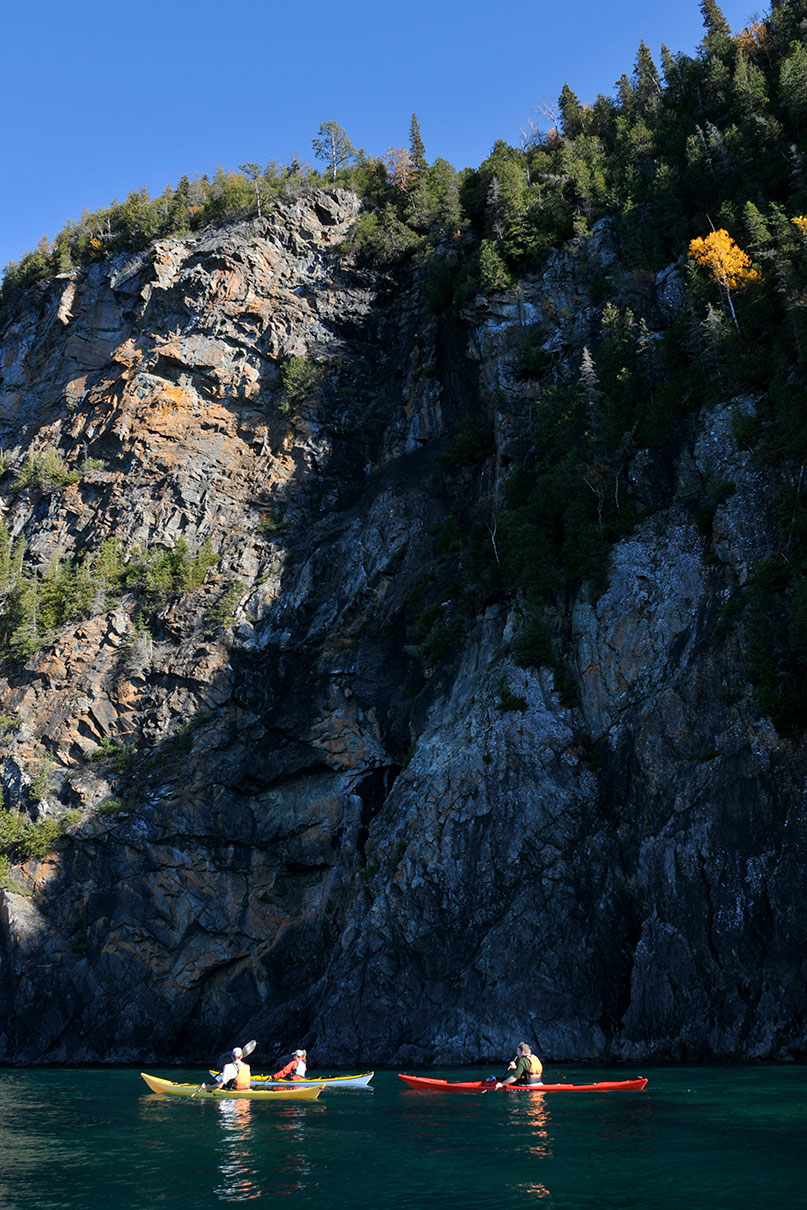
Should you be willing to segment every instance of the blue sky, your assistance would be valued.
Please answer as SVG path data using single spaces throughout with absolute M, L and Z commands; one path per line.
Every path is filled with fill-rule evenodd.
M 698 0 L 671 0 L 652 6 L 644 0 L 531 0 L 408 0 L 396 5 L 366 0 L 135 0 L 135 4 L 111 0 L 15 0 L 4 17 L 0 62 L 4 183 L 0 189 L 0 268 L 81 215 L 145 186 L 153 196 L 186 173 L 191 177 L 248 161 L 314 160 L 310 142 L 321 122 L 334 119 L 344 127 L 355 146 L 380 156 L 390 146 L 407 146 L 411 114 L 416 111 L 429 160 L 442 156 L 459 168 L 479 165 L 497 138 L 518 144 L 520 128 L 543 100 L 555 101 L 566 81 L 584 102 L 612 92 L 619 75 L 632 72 L 639 41 L 646 41 L 658 63 L 661 44 L 692 54 L 704 34 Z M 736 33 L 758 10 L 751 0 L 723 0 L 720 8 Z

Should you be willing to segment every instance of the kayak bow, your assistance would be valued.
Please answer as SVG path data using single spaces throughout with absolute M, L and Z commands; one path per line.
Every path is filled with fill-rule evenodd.
M 246 1090 L 224 1089 L 200 1089 L 197 1085 L 177 1082 L 160 1078 L 141 1072 L 141 1077 L 152 1091 L 156 1093 L 184 1097 L 195 1097 L 199 1099 L 234 1099 L 267 1101 L 316 1100 L 322 1090 L 322 1083 L 301 1088 L 290 1086 L 280 1089 L 252 1089 Z
M 617 1081 L 608 1081 L 584 1084 L 578 1084 L 506 1085 L 499 1091 L 514 1092 L 525 1092 L 541 1094 L 549 1092 L 591 1092 L 642 1091 L 648 1083 L 647 1078 L 641 1077 L 633 1080 Z M 455 1081 L 415 1076 L 399 1073 L 399 1077 L 411 1088 L 429 1091 L 464 1091 L 473 1092 L 494 1090 L 494 1083 L 486 1080 L 472 1081 Z

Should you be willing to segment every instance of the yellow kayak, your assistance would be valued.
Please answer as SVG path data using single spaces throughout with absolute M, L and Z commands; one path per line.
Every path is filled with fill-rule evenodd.
M 199 1085 L 187 1083 L 181 1083 L 156 1077 L 141 1071 L 141 1077 L 153 1092 L 175 1096 L 188 1097 L 194 1096 L 198 1099 L 240 1099 L 266 1101 L 316 1100 L 322 1090 L 322 1084 L 300 1088 L 289 1086 L 279 1089 L 258 1089 L 240 1090 L 217 1089 L 200 1090 Z

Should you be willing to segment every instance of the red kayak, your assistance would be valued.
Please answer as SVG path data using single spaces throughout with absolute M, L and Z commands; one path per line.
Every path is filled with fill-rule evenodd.
M 648 1082 L 647 1078 L 642 1077 L 633 1080 L 613 1081 L 579 1084 L 506 1085 L 499 1091 L 514 1092 L 522 1091 L 542 1094 L 548 1092 L 593 1092 L 640 1091 L 644 1089 Z M 494 1090 L 494 1082 L 485 1080 L 473 1081 L 454 1081 L 416 1076 L 399 1073 L 399 1077 L 411 1088 L 430 1091 L 466 1091 L 470 1092 L 489 1091 Z

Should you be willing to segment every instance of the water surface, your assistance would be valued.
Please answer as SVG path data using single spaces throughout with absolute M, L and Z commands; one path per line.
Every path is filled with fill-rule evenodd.
M 428 1093 L 410 1090 L 390 1072 L 377 1073 L 372 1090 L 330 1090 L 313 1104 L 191 1101 L 153 1095 L 134 1070 L 0 1070 L 0 1208 L 13 1210 L 143 1210 L 147 1207 L 209 1209 L 226 1203 L 274 1201 L 287 1210 L 358 1210 L 457 1206 L 575 1210 L 682 1210 L 784 1210 L 805 1204 L 807 1181 L 807 1068 L 800 1066 L 698 1067 L 619 1071 L 580 1066 L 546 1073 L 562 1082 L 650 1076 L 645 1093 L 552 1095 Z M 481 1078 L 490 1071 L 421 1071 L 452 1079 Z M 180 1081 L 201 1079 L 200 1072 L 153 1071 Z

